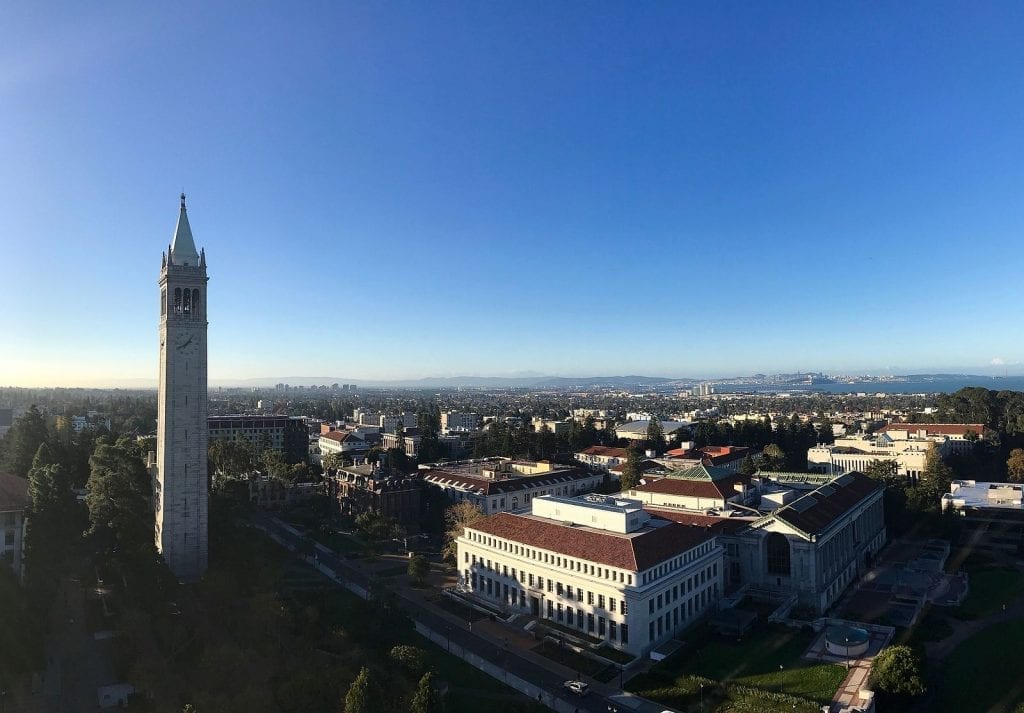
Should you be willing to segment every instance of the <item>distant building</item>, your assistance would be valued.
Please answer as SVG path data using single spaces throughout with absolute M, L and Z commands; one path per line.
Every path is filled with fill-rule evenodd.
M 910 431 L 903 429 L 888 429 L 876 434 L 843 438 L 836 438 L 834 444 L 814 446 L 808 450 L 807 463 L 808 470 L 835 476 L 848 472 L 864 470 L 873 463 L 886 460 L 896 461 L 898 474 L 915 481 L 924 470 L 928 451 L 934 446 L 942 458 L 954 453 L 954 448 L 961 450 L 970 443 L 964 438 L 957 441 L 960 445 L 954 446 L 950 436 L 940 432 L 929 435 L 925 429 Z
M 23 575 L 23 546 L 26 521 L 25 512 L 30 503 L 28 492 L 28 480 L 8 473 L 0 472 L 0 561 L 12 569 L 20 579 Z
M 274 509 L 308 501 L 322 492 L 322 485 L 315 483 L 284 483 L 279 479 L 264 475 L 257 475 L 249 479 L 250 502 L 255 506 L 262 509 Z
M 366 440 L 360 437 L 356 433 L 347 431 L 331 431 L 320 435 L 318 442 L 319 456 L 323 457 L 332 454 L 338 454 L 350 456 L 363 455 L 369 451 L 371 444 Z
M 545 495 L 559 495 L 568 496 L 592 492 L 601 484 L 604 475 L 586 472 L 578 468 L 556 465 L 546 461 L 520 461 L 503 458 L 489 458 L 474 460 L 443 463 L 422 471 L 424 482 L 429 486 L 439 488 L 450 501 L 471 501 L 485 514 L 518 510 L 529 506 L 533 498 Z
M 748 456 L 752 458 L 760 454 L 761 452 L 749 447 L 733 446 L 707 446 L 700 448 L 692 448 L 688 443 L 683 447 L 665 452 L 665 460 L 678 461 L 680 464 L 680 468 L 704 465 L 727 470 L 736 473 L 744 459 Z
M 418 428 L 405 428 L 400 444 L 399 437 L 394 433 L 386 433 L 381 436 L 381 447 L 386 450 L 394 448 L 402 448 L 408 457 L 415 458 L 418 454 L 419 445 L 421 441 L 421 436 Z
M 970 450 L 975 442 L 986 440 L 988 430 L 984 424 L 924 424 L 892 423 L 879 430 L 895 441 L 907 441 L 915 439 L 927 439 L 935 441 L 945 441 L 950 453 L 959 453 Z
M 373 464 L 344 467 L 324 474 L 327 493 L 337 504 L 339 511 L 347 515 L 356 516 L 367 511 L 379 512 L 395 520 L 406 534 L 417 534 L 420 530 L 421 500 L 424 484 L 422 479 L 418 474 L 399 476 L 387 476 L 383 470 Z
M 964 519 L 966 528 L 972 532 L 963 534 L 971 543 L 1005 551 L 1009 554 L 1019 556 L 1024 555 L 1024 483 L 984 482 L 972 480 L 955 480 L 951 482 L 950 491 L 942 496 L 941 505 L 943 512 L 951 511 Z
M 627 449 L 602 446 L 591 446 L 573 455 L 576 460 L 590 469 L 609 471 L 627 460 Z
M 0 408 L 0 438 L 4 437 L 13 424 L 13 409 L 9 408 Z
M 455 431 L 472 431 L 478 429 L 480 420 L 478 414 L 470 412 L 450 411 L 441 412 L 440 428 L 442 432 Z
M 457 541 L 460 584 L 471 595 L 509 612 L 527 614 L 605 642 L 608 646 L 640 656 L 679 634 L 715 608 L 723 590 L 723 552 L 710 529 L 682 524 L 651 515 L 634 502 L 602 496 L 543 496 L 533 499 L 529 513 L 501 513 L 472 524 Z
M 309 442 L 308 429 L 303 418 L 284 415 L 246 415 L 233 415 L 211 416 L 207 418 L 210 441 L 243 439 L 251 443 L 255 449 L 269 448 L 282 452 L 289 464 L 309 462 Z
M 645 440 L 647 436 L 647 431 L 649 424 L 649 420 L 636 420 L 615 426 L 616 437 L 631 440 Z M 677 421 L 661 421 L 661 426 L 667 441 L 679 436 L 688 436 L 691 424 L 687 422 Z
M 378 424 L 382 433 L 395 433 L 399 425 L 406 429 L 416 428 L 418 424 L 417 414 L 412 412 L 406 412 L 402 414 L 381 415 Z
M 569 432 L 572 422 L 567 420 L 547 419 L 539 417 L 535 417 L 531 419 L 531 424 L 535 431 L 539 431 L 545 427 L 554 434 L 557 435 Z

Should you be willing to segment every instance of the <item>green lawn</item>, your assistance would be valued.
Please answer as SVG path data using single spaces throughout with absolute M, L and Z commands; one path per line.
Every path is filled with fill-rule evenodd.
M 340 554 L 351 554 L 362 555 L 365 550 L 365 545 L 355 537 L 340 532 L 336 532 L 329 535 L 325 535 L 317 531 L 311 531 L 310 536 L 320 543 Z
M 594 676 L 609 665 L 606 663 L 602 663 L 578 653 L 567 647 L 563 647 L 548 641 L 544 641 L 532 649 L 534 652 L 575 671 L 590 676 Z
M 1019 655 L 1024 636 L 1024 618 L 994 625 L 979 632 L 959 645 L 945 661 L 945 670 L 950 673 L 942 679 L 941 690 L 937 698 L 941 711 L 955 712 L 972 710 L 1005 713 L 1013 710 L 1015 705 L 1024 703 L 1024 658 Z
M 654 667 L 650 678 L 639 677 L 630 682 L 630 687 L 635 690 L 650 688 L 641 694 L 677 707 L 681 704 L 693 705 L 693 690 L 698 692 L 701 678 L 714 682 L 711 698 L 720 698 L 714 709 L 705 700 L 706 710 L 729 711 L 752 710 L 758 706 L 765 710 L 790 710 L 795 702 L 800 710 L 805 705 L 794 697 L 806 700 L 811 711 L 817 708 L 812 702 L 828 702 L 847 674 L 843 666 L 806 661 L 800 658 L 814 638 L 813 633 L 772 625 L 756 629 L 741 640 L 723 638 L 705 629 L 695 632 L 689 637 L 691 641 L 700 642 L 699 647 L 689 647 Z M 746 708 L 750 703 L 754 698 L 759 701 L 754 708 Z
M 1024 595 L 1024 576 L 1017 570 L 1008 568 L 998 567 L 973 572 L 970 576 L 968 596 L 958 608 L 953 610 L 954 615 L 966 619 L 979 619 L 1002 609 L 1003 605 L 1009 605 Z

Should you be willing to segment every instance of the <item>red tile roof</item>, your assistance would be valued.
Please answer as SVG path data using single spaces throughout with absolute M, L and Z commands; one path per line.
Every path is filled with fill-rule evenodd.
M 980 436 L 984 435 L 986 428 L 984 424 L 943 424 L 921 423 L 893 423 L 881 429 L 881 432 L 900 430 L 905 430 L 915 433 L 920 430 L 924 429 L 928 435 L 965 436 L 968 431 L 973 432 Z
M 21 511 L 27 508 L 30 503 L 27 480 L 11 474 L 0 472 L 0 511 Z
M 723 517 L 699 514 L 686 511 L 681 511 L 653 506 L 645 505 L 644 509 L 655 516 L 685 525 L 708 528 L 713 532 L 731 534 L 745 527 L 753 522 L 755 518 Z
M 639 533 L 621 534 L 567 525 L 528 516 L 500 513 L 475 523 L 468 529 L 503 538 L 528 546 L 633 572 L 643 571 L 713 538 L 712 533 L 705 528 L 673 523 L 658 527 L 650 527 Z
M 717 480 L 696 480 L 668 477 L 649 480 L 633 489 L 640 492 L 658 493 L 678 496 L 723 499 L 729 498 L 738 494 L 735 488 L 736 483 L 743 482 L 743 476 L 738 475 Z
M 584 454 L 595 456 L 602 456 L 612 458 L 626 458 L 628 454 L 627 449 L 623 448 L 600 446 L 591 446 L 580 452 Z
M 562 484 L 596 477 L 591 474 L 575 468 L 565 468 L 534 475 L 498 480 L 482 477 L 477 477 L 446 471 L 442 468 L 428 471 L 422 476 L 426 482 L 442 487 L 453 487 L 483 495 L 491 495 L 514 492 Z

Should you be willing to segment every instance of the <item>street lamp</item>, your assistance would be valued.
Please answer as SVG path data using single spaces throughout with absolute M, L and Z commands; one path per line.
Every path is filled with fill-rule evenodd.
M 846 666 L 846 670 L 849 671 L 850 667 L 849 639 L 847 635 L 845 638 L 845 650 Z
M 700 704 L 700 709 L 701 713 L 703 713 L 703 683 L 699 684 Z
M 779 664 L 780 678 L 780 693 L 784 693 L 784 668 L 782 664 Z

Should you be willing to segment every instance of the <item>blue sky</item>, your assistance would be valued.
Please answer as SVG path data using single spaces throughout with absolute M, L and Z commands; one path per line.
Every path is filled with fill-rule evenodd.
M 847 373 L 936 369 L 1024 373 L 1021 323 L 1024 214 L 1024 5 L 1009 3 L 342 3 L 213 3 L 14 3 L 0 10 L 0 278 L 7 306 L 0 314 L 0 384 L 109 384 L 156 380 L 159 260 L 175 225 L 178 192 L 186 190 L 193 232 L 210 262 L 210 381 L 293 375 L 371 378 L 532 373 L 585 375 L 623 373 L 710 376 L 805 369 Z

